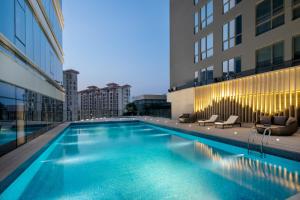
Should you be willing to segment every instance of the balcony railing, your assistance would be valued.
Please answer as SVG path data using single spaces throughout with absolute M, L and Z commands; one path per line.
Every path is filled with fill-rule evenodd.
M 266 66 L 259 68 L 255 68 L 250 70 L 246 70 L 239 73 L 230 73 L 228 77 L 228 75 L 224 75 L 220 77 L 215 77 L 214 79 L 205 81 L 199 81 L 195 80 L 187 82 L 181 85 L 168 89 L 168 92 L 172 92 L 176 91 L 193 87 L 201 86 L 224 81 L 247 76 L 263 73 L 265 72 L 277 70 L 291 67 L 295 66 L 300 65 L 300 59 L 296 59 L 294 60 L 286 61 L 279 64 L 270 64 Z

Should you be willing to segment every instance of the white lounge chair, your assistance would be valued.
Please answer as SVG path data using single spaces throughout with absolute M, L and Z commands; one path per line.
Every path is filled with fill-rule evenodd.
M 226 120 L 228 121 L 222 122 L 215 122 L 215 127 L 219 127 L 224 128 L 225 126 L 229 126 L 238 125 L 241 127 L 241 123 L 239 121 L 239 116 L 232 115 Z
M 205 124 L 211 123 L 215 123 L 217 120 L 219 116 L 217 115 L 213 115 L 209 118 L 211 119 L 205 120 L 198 120 L 199 125 L 201 126 L 201 125 L 205 126 Z

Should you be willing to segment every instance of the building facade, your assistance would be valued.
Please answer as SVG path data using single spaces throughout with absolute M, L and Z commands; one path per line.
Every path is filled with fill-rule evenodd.
M 299 92 L 300 88 L 298 84 L 300 76 L 299 72 L 300 56 L 300 0 L 255 0 L 251 1 L 245 0 L 228 0 L 220 1 L 214 0 L 192 1 L 170 0 L 170 86 L 168 99 L 172 104 L 172 117 L 175 118 L 184 112 L 198 112 L 201 117 L 205 118 L 213 113 L 220 114 L 224 120 L 231 114 L 239 114 L 243 122 L 253 122 L 261 115 L 286 115 L 299 117 Z
M 137 115 L 144 116 L 153 116 L 169 118 L 171 117 L 171 104 L 167 102 L 167 99 L 166 95 L 156 95 L 150 94 L 152 95 L 144 95 L 138 96 L 133 98 L 133 102 L 135 105 L 137 109 Z
M 105 88 L 99 88 L 95 86 L 90 86 L 85 90 L 80 91 L 78 94 L 80 105 L 80 119 L 96 118 L 101 117 L 109 117 L 122 116 L 124 112 L 125 106 L 129 103 L 130 99 L 130 90 L 131 86 L 127 85 L 121 86 L 115 83 L 109 83 Z
M 62 86 L 63 78 L 62 69 L 63 59 L 62 40 L 63 20 L 61 6 L 61 0 L 2 0 L 0 3 L 0 134 L 0 155 L 1 155 L 25 143 L 43 132 L 59 122 L 63 121 L 63 112 L 64 90 Z
M 78 89 L 78 76 L 79 72 L 75 70 L 70 69 L 68 70 L 64 70 L 63 73 L 63 80 L 65 92 L 64 112 L 64 120 L 70 121 L 74 121 L 78 120 L 79 111 L 78 110 L 78 93 L 77 95 Z

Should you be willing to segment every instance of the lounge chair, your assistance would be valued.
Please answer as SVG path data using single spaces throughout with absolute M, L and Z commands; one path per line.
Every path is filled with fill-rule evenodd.
M 215 122 L 215 127 L 218 127 L 225 128 L 225 126 L 231 126 L 231 127 L 235 125 L 239 125 L 241 128 L 241 123 L 239 121 L 239 116 L 232 115 L 226 120 L 228 121 L 222 122 Z
M 297 132 L 298 128 L 297 120 L 296 119 L 292 117 L 280 116 L 273 116 L 275 117 L 269 116 L 262 116 L 259 121 L 255 123 L 255 126 L 257 130 L 257 132 L 262 134 L 267 127 L 271 128 L 271 135 L 282 136 L 290 136 Z
M 178 119 L 180 123 L 190 123 L 195 122 L 196 118 L 196 115 L 194 114 L 182 114 Z
M 211 119 L 205 120 L 198 120 L 199 125 L 201 126 L 201 125 L 205 126 L 205 124 L 214 123 L 216 122 L 219 116 L 217 115 L 213 115 L 209 118 Z

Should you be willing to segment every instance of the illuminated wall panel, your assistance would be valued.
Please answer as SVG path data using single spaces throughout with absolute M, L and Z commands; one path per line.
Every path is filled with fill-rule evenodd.
M 242 122 L 254 122 L 262 115 L 283 115 L 295 117 L 299 120 L 300 114 L 300 66 L 289 68 L 251 76 L 232 80 L 222 82 L 204 86 L 196 87 L 195 92 L 195 112 L 198 112 L 201 118 L 208 118 L 213 114 L 219 114 L 222 119 L 227 119 L 231 114 L 239 115 Z

